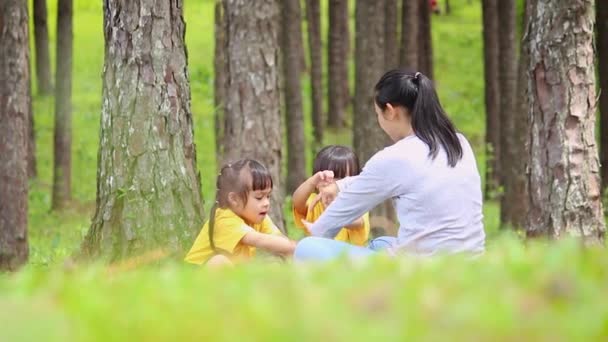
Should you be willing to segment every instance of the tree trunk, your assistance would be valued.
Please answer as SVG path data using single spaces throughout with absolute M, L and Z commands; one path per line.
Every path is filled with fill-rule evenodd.
M 137 2 L 125 2 L 121 0 L 106 0 L 104 6 L 105 61 L 103 76 L 103 90 L 97 182 L 97 205 L 91 228 L 83 244 L 83 250 L 88 257 L 107 253 L 112 260 L 138 253 L 151 248 L 160 248 L 166 251 L 183 251 L 192 241 L 202 222 L 203 210 L 193 134 L 186 52 L 182 1 L 160 2 L 145 0 Z
M 50 93 L 52 88 L 51 79 L 51 73 L 49 51 L 49 44 L 47 18 L 47 11 L 46 0 L 33 0 L 34 24 L 35 43 L 36 55 L 36 75 L 37 79 L 38 93 L 42 95 L 46 95 Z
M 604 189 L 608 184 L 608 62 L 608 3 L 605 1 L 596 1 L 596 8 L 597 20 L 596 24 L 597 30 L 597 42 L 598 60 L 600 91 L 600 124 L 600 132 L 601 147 L 600 145 L 602 172 L 602 183 Z
M 0 139 L 0 270 L 16 270 L 26 262 L 28 258 L 27 224 L 28 200 L 27 147 L 28 135 L 28 86 L 30 77 L 29 62 L 29 43 L 27 2 L 20 0 L 5 0 L 0 2 L 0 81 Z
M 323 93 L 322 70 L 322 54 L 321 31 L 321 17 L 319 0 L 307 0 L 306 5 L 306 10 L 307 20 L 309 49 L 311 65 L 310 74 L 311 79 L 312 109 L 312 121 L 315 150 L 322 145 L 323 137 Z
M 345 103 L 347 102 L 348 92 L 345 92 L 345 84 L 348 80 L 347 58 L 348 44 L 348 0 L 330 0 L 329 5 L 329 45 L 328 49 L 329 99 L 328 126 L 334 128 L 340 128 L 344 126 L 345 118 Z M 348 85 L 346 83 L 346 89 L 348 89 Z
M 54 142 L 54 170 L 53 185 L 52 208 L 58 210 L 64 208 L 71 197 L 71 148 L 72 134 L 71 129 L 72 111 L 71 104 L 72 82 L 72 56 L 73 34 L 72 29 L 73 7 L 72 0 L 58 0 L 57 27 L 57 53 L 55 109 Z
M 286 191 L 291 194 L 306 178 L 306 158 L 302 102 L 302 90 L 300 76 L 302 58 L 303 54 L 301 22 L 300 0 L 282 0 L 282 40 L 283 66 L 285 86 L 285 111 L 287 146 L 287 180 Z
M 385 70 L 393 69 L 398 67 L 398 46 L 397 22 L 398 20 L 398 0 L 385 0 L 385 29 L 384 33 L 385 47 Z
M 500 108 L 499 114 L 500 120 L 500 140 L 501 152 L 499 164 L 501 165 L 501 183 L 504 189 L 513 187 L 511 183 L 514 176 L 511 171 L 515 171 L 512 166 L 513 159 L 522 157 L 515 155 L 513 150 L 515 146 L 513 139 L 514 131 L 514 123 L 515 97 L 517 86 L 517 59 L 515 39 L 515 33 L 516 13 L 515 0 L 500 0 L 498 3 L 499 66 Z M 505 228 L 508 223 L 508 217 L 512 216 L 511 209 L 511 205 L 504 193 L 501 197 L 501 226 Z
M 428 0 L 419 0 L 419 32 L 418 45 L 420 50 L 418 54 L 418 70 L 427 76 L 428 78 L 433 79 L 433 55 L 431 29 L 431 14 L 429 2 Z
M 28 84 L 27 89 L 28 93 L 27 97 L 28 105 L 28 134 L 27 157 L 27 173 L 29 179 L 33 179 L 37 177 L 36 147 L 36 139 L 34 119 L 33 105 L 32 90 L 32 80 L 31 75 L 28 79 Z M 28 58 L 28 70 L 31 70 L 31 58 Z
M 227 68 L 225 48 L 226 46 L 226 40 L 225 35 L 226 31 L 222 0 L 216 0 L 215 5 L 214 38 L 215 36 L 214 57 L 214 105 L 215 109 L 214 114 L 216 160 L 219 161 L 223 159 L 223 136 L 224 120 L 227 80 Z
M 227 36 L 228 88 L 229 96 L 226 103 L 225 154 L 227 160 L 237 160 L 245 157 L 257 159 L 269 169 L 273 177 L 274 189 L 271 204 L 271 216 L 279 228 L 284 229 L 282 212 L 283 192 L 281 177 L 281 154 L 282 140 L 281 127 L 278 56 L 279 52 L 279 25 L 280 21 L 279 4 L 278 0 L 261 0 L 254 2 L 247 0 L 227 0 L 225 10 L 228 32 Z M 251 51 L 261 52 L 252 55 Z
M 385 56 L 381 53 L 370 53 L 370 51 L 380 52 L 385 50 L 384 34 L 385 30 L 385 22 L 383 16 L 385 12 L 385 1 L 374 1 L 358 0 L 356 6 L 355 82 L 355 90 L 353 132 L 353 144 L 356 152 L 363 165 L 370 157 L 390 143 L 388 137 L 379 126 L 373 107 L 373 89 L 377 81 L 385 71 Z M 384 225 L 379 227 L 374 224 L 371 228 L 384 230 L 383 234 L 395 234 L 394 213 L 391 201 L 387 201 L 371 212 L 371 222 L 389 222 L 388 226 Z
M 419 8 L 420 3 L 419 1 L 403 0 L 402 8 L 401 31 L 400 61 L 401 67 L 413 70 L 418 70 L 418 58 L 419 48 L 418 41 L 420 24 L 419 23 Z
M 498 77 L 498 60 L 499 56 L 498 37 L 498 15 L 497 0 L 482 0 L 483 24 L 484 60 L 485 98 L 486 120 L 486 133 L 485 137 L 486 149 L 486 171 L 485 198 L 493 198 L 500 185 L 500 156 L 501 152 L 500 139 L 500 110 L 499 97 L 500 91 Z
M 528 182 L 530 201 L 527 236 L 547 236 L 555 239 L 568 236 L 581 237 L 586 243 L 601 243 L 604 238 L 605 228 L 600 191 L 599 162 L 594 133 L 596 104 L 595 76 L 593 40 L 593 0 L 566 2 L 559 0 L 539 0 L 535 4 L 531 18 L 529 38 L 530 55 L 528 93 L 530 104 L 529 115 L 531 119 L 530 148 L 531 164 Z
M 528 205 L 526 168 L 529 154 L 527 143 L 530 128 L 529 128 L 527 92 L 527 69 L 529 65 L 529 43 L 528 36 L 524 36 L 521 45 L 517 76 L 517 95 L 514 101 L 515 109 L 508 116 L 511 121 L 511 129 L 509 141 L 510 147 L 504 152 L 509 154 L 504 163 L 505 190 L 501 203 L 501 223 L 519 230 L 525 226 L 525 215 L 528 210 Z M 523 19 L 523 32 L 527 32 L 529 23 L 531 1 L 526 1 Z
M 445 14 L 447 15 L 451 14 L 451 7 L 450 2 L 449 0 L 445 0 Z

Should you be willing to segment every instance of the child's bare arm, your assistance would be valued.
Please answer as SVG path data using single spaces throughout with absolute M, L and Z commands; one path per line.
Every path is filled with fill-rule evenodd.
M 297 188 L 294 193 L 292 197 L 294 209 L 295 209 L 297 213 L 303 216 L 306 216 L 308 208 L 306 202 L 311 194 L 315 191 L 317 187 L 320 183 L 329 181 L 333 181 L 333 172 L 329 171 L 321 171 L 310 177 Z
M 295 250 L 296 242 L 291 240 L 283 236 L 260 233 L 256 231 L 252 231 L 247 233 L 242 239 L 241 242 L 244 244 L 265 250 L 270 252 L 276 254 L 284 256 L 291 256 Z

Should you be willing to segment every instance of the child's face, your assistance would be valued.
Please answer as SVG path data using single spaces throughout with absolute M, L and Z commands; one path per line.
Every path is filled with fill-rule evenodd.
M 249 191 L 246 205 L 240 200 L 238 200 L 233 211 L 247 222 L 251 224 L 256 224 L 260 223 L 264 220 L 270 209 L 270 197 L 272 189 L 268 188 L 264 190 Z

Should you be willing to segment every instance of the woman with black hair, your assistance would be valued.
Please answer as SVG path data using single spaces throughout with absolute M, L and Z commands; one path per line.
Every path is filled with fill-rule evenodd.
M 411 73 L 401 70 L 393 70 L 386 73 L 375 86 L 375 109 L 380 126 L 395 143 L 377 153 L 367 162 L 360 175 L 332 182 L 321 189 L 317 199 L 329 206 L 315 223 L 303 222 L 313 236 L 304 239 L 297 244 L 294 257 L 298 260 L 325 260 L 335 258 L 343 254 L 354 255 L 367 255 L 384 248 L 391 254 L 433 255 L 439 253 L 469 252 L 474 254 L 483 253 L 485 244 L 485 234 L 483 226 L 481 182 L 472 148 L 464 136 L 456 131 L 441 105 L 431 80 L 419 72 Z M 400 226 L 397 238 L 385 237 L 372 240 L 367 249 L 331 240 L 340 229 L 387 199 L 392 199 L 398 216 Z

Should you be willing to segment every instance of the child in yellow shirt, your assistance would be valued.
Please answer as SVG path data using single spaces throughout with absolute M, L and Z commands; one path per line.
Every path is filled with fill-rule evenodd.
M 293 214 L 295 223 L 297 227 L 304 229 L 308 236 L 310 235 L 303 224 L 302 219 L 312 223 L 318 219 L 325 209 L 324 205 L 319 201 L 313 204 L 317 189 L 323 182 L 323 174 L 328 171 L 333 172 L 333 179 L 338 180 L 346 177 L 358 175 L 360 171 L 359 161 L 355 153 L 348 147 L 337 145 L 331 145 L 322 149 L 316 156 L 313 167 L 313 175 L 309 178 L 297 188 L 293 195 Z M 342 228 L 338 234 L 334 239 L 360 246 L 366 246 L 370 231 L 369 216 L 367 213 L 347 226 Z
M 217 178 L 216 187 L 216 201 L 211 210 L 209 219 L 205 224 L 185 258 L 187 262 L 195 264 L 219 265 L 237 263 L 252 258 L 255 254 L 256 248 L 260 248 L 281 256 L 292 256 L 296 243 L 286 238 L 273 223 L 268 216 L 270 208 L 270 196 L 273 186 L 273 182 L 269 171 L 256 160 L 244 159 L 232 164 L 223 166 Z

